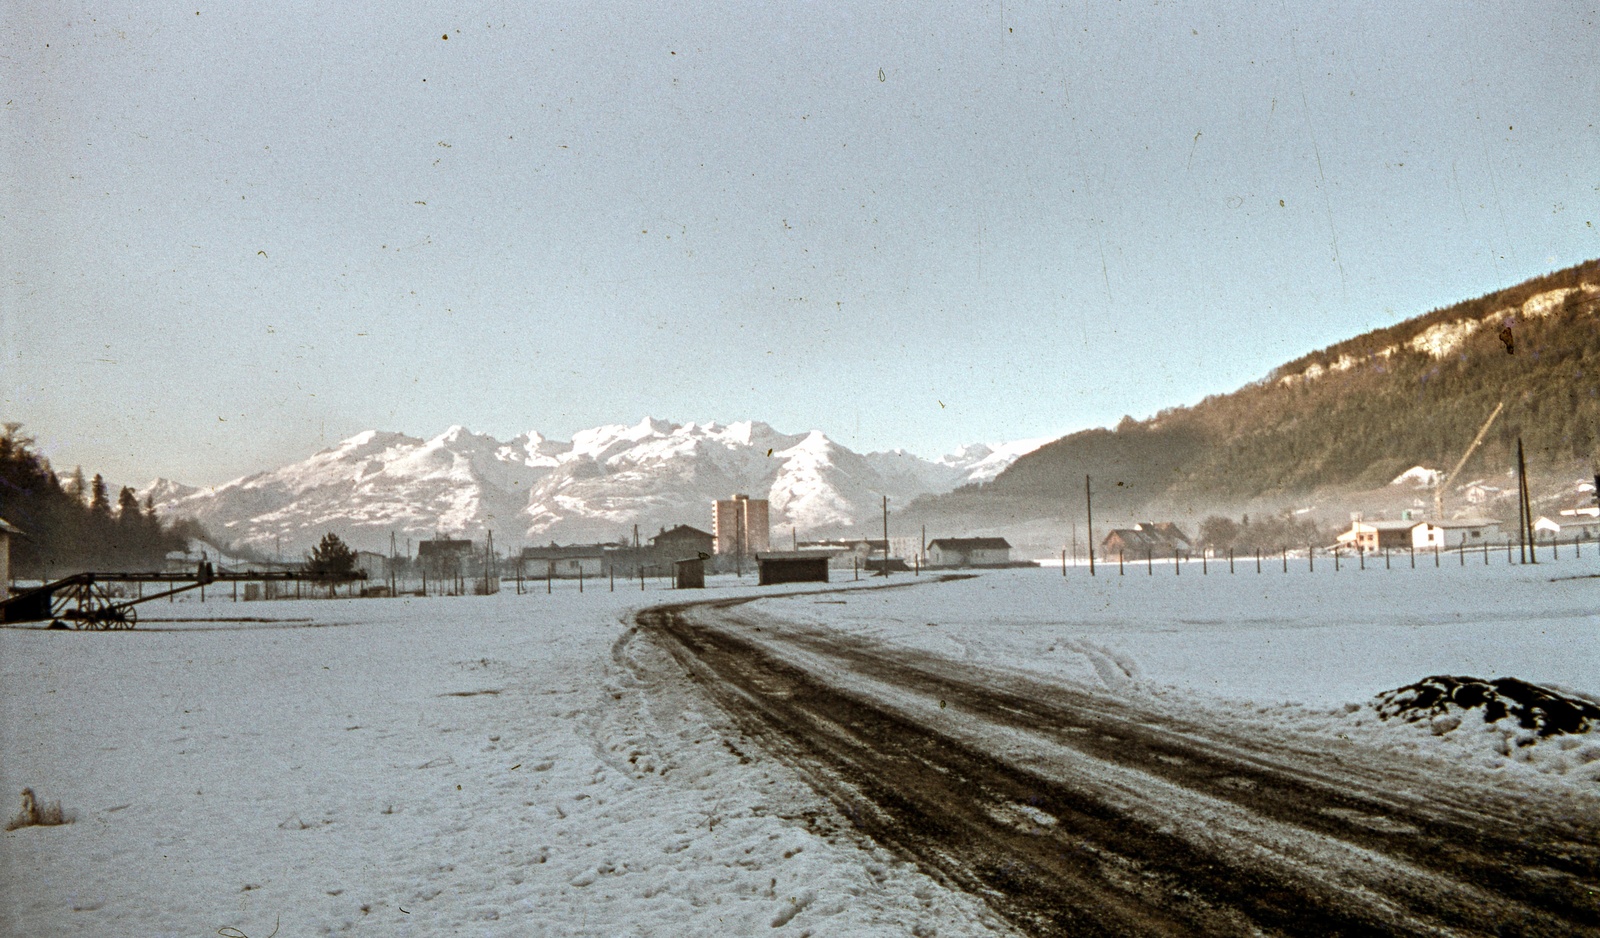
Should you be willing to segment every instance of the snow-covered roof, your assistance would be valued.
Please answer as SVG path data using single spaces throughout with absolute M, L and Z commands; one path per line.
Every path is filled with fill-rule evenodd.
M 929 542 L 930 547 L 936 546 L 946 550 L 1009 550 L 1012 546 L 1002 537 L 973 537 L 971 538 L 940 538 Z
M 519 555 L 524 559 L 570 559 L 603 557 L 611 545 L 592 544 L 559 546 L 553 544 L 545 547 L 524 547 Z
M 662 531 L 652 539 L 654 541 L 680 539 L 684 538 L 711 539 L 714 535 L 688 525 L 680 524 L 673 528 Z
M 1367 529 L 1380 532 L 1387 531 L 1408 531 L 1426 523 L 1420 520 L 1376 520 L 1374 521 L 1363 521 L 1354 523 L 1352 529 L 1357 531 Z

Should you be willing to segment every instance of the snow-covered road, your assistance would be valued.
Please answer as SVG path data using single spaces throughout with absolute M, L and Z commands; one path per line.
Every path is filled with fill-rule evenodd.
M 642 612 L 646 633 L 664 642 L 738 720 L 748 739 L 784 759 L 834 800 L 860 830 L 987 901 L 1022 931 L 1040 935 L 1218 934 L 1593 934 L 1600 930 L 1600 822 L 1587 802 L 1537 802 L 1450 774 L 1415 757 L 1330 738 L 1239 724 L 1220 712 L 1176 712 L 1158 702 L 1052 682 L 776 618 L 764 604 L 732 602 Z

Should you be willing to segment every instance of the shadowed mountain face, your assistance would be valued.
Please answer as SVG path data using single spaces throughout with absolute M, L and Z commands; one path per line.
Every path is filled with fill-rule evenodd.
M 1144 513 L 1277 500 L 1279 505 L 1317 493 L 1362 491 L 1383 487 L 1414 466 L 1452 469 L 1499 401 L 1507 406 L 1456 483 L 1504 474 L 1514 462 L 1517 437 L 1524 439 L 1531 473 L 1551 481 L 1588 478 L 1600 456 L 1600 260 L 1590 262 L 1360 336 L 1288 363 L 1258 383 L 1141 421 L 1126 418 L 1115 428 L 1080 431 L 1023 455 L 990 483 L 916 501 L 912 514 L 917 520 L 995 527 L 1037 518 L 1074 517 L 1082 513 L 1084 476 L 1093 475 L 1097 515 L 1135 517 Z
M 842 532 L 876 518 L 882 495 L 898 501 L 991 477 L 1030 445 L 973 446 L 936 462 L 901 452 L 857 454 L 819 432 L 784 434 L 761 422 L 678 425 L 648 418 L 633 426 L 612 425 L 579 432 L 567 443 L 529 432 L 505 443 L 455 426 L 431 440 L 367 430 L 305 460 L 204 490 L 159 479 L 147 487 L 164 515 L 196 518 L 220 540 L 295 557 L 330 529 L 361 548 L 388 552 L 390 532 L 402 539 L 431 537 L 438 533 L 479 537 L 494 529 L 503 543 L 624 539 L 638 523 L 644 536 L 680 523 L 710 529 L 711 502 L 738 492 L 770 500 L 774 531 L 793 526 L 801 534 Z

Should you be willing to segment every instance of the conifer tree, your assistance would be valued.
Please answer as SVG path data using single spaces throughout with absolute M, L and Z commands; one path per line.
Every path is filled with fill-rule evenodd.
M 119 522 L 125 525 L 131 525 L 142 520 L 141 508 L 136 494 L 131 487 L 124 486 L 119 492 L 117 517 Z
M 344 575 L 354 571 L 356 563 L 356 554 L 335 533 L 327 532 L 314 550 L 306 554 L 306 569 L 309 573 Z
M 82 502 L 86 494 L 87 484 L 81 466 L 77 466 L 62 485 L 63 491 L 68 495 Z
M 107 484 L 102 475 L 96 473 L 92 479 L 91 486 L 90 510 L 95 516 L 106 517 L 110 516 L 110 502 Z

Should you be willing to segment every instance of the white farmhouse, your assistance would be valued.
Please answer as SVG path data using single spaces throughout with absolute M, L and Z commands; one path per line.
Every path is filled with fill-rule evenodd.
M 1003 537 L 977 537 L 973 538 L 942 538 L 931 541 L 928 546 L 928 562 L 930 567 L 959 566 L 984 566 L 1003 565 L 1009 563 L 1011 546 Z
M 1419 549 L 1428 548 L 1452 549 L 1464 545 L 1470 548 L 1479 546 L 1485 543 L 1503 543 L 1505 539 L 1500 520 L 1477 518 L 1427 522 L 1420 524 L 1413 532 L 1413 546 Z
M 1353 522 L 1350 530 L 1340 534 L 1337 539 L 1340 546 L 1353 548 L 1366 552 L 1373 552 L 1385 549 L 1403 549 L 1416 545 L 1417 529 L 1426 523 L 1415 520 L 1385 521 L 1366 521 L 1358 520 Z

